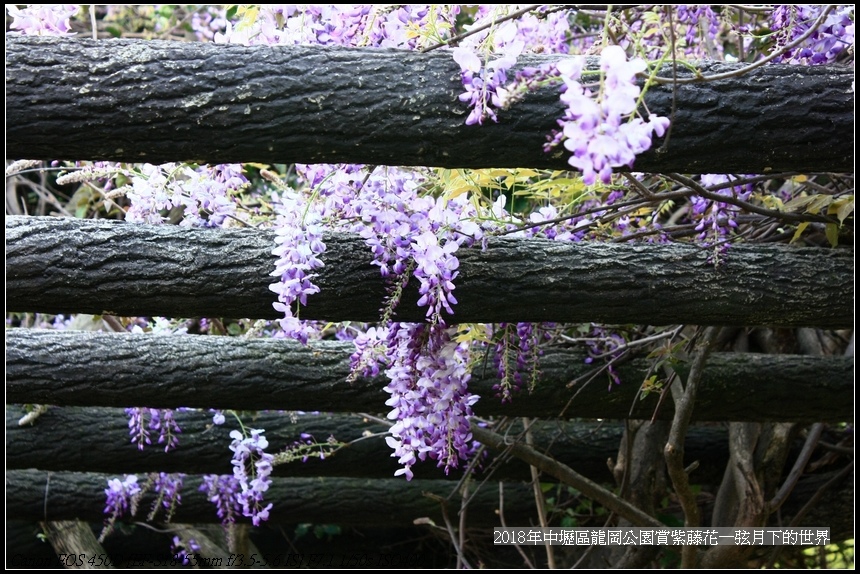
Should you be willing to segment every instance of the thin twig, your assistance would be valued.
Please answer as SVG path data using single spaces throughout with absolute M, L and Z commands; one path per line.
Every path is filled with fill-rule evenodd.
M 534 466 L 529 466 L 539 523 L 542 529 L 548 527 L 546 515 L 545 503 L 540 484 L 540 479 L 538 469 Z M 531 431 L 531 424 L 528 418 L 523 417 L 523 424 L 525 429 L 525 437 L 526 443 L 529 447 L 534 448 L 534 444 L 533 435 Z M 555 569 L 556 565 L 554 553 L 551 544 L 546 544 L 545 547 L 547 558 L 547 566 L 551 569 Z
M 688 187 L 697 194 L 707 199 L 720 202 L 731 204 L 751 212 L 781 220 L 791 222 L 800 222 L 809 221 L 823 223 L 838 223 L 837 219 L 831 217 L 821 216 L 810 214 L 803 215 L 783 212 L 767 209 L 736 198 L 732 196 L 726 196 L 714 193 L 710 191 L 695 181 L 688 177 L 675 173 L 665 174 L 669 178 Z
M 798 512 L 793 518 L 788 526 L 790 528 L 796 527 L 801 523 L 805 516 L 819 501 L 825 492 L 832 486 L 836 484 L 840 481 L 852 471 L 854 467 L 853 459 L 850 463 L 819 488 L 816 492 Z
M 457 537 L 447 511 L 447 502 L 443 499 L 438 499 L 441 507 L 442 514 L 452 545 L 454 546 L 457 557 L 457 569 L 464 567 L 472 570 L 472 567 L 466 559 L 458 542 L 458 537 Z M 434 499 L 439 497 L 432 496 Z
M 695 493 L 691 488 L 684 464 L 684 442 L 691 419 L 699 386 L 707 360 L 719 336 L 720 327 L 708 327 L 703 335 L 699 350 L 692 363 L 685 387 L 675 401 L 675 412 L 664 452 L 668 472 L 685 517 L 685 527 L 692 528 L 700 527 L 701 521 Z M 690 568 L 694 566 L 697 548 L 693 546 L 685 546 L 682 550 L 681 568 Z
M 640 339 L 625 343 L 615 348 L 611 351 L 594 356 L 595 359 L 609 357 L 619 352 L 631 349 L 658 340 L 669 337 L 672 338 L 677 335 L 681 327 L 663 332 Z
M 459 515 L 459 545 L 461 549 L 465 548 L 466 540 L 466 523 L 468 504 L 467 500 L 468 496 L 468 490 L 469 482 L 467 479 L 463 484 L 461 496 L 461 505 Z
M 622 499 L 612 492 L 578 473 L 568 466 L 552 458 L 542 454 L 529 446 L 518 443 L 508 443 L 504 437 L 488 429 L 482 428 L 473 422 L 471 426 L 473 437 L 477 440 L 496 450 L 506 451 L 510 450 L 511 454 L 547 474 L 556 478 L 580 491 L 583 495 L 596 501 L 636 526 L 658 528 L 666 525 Z
M 499 490 L 499 515 L 500 523 L 503 528 L 507 528 L 504 516 L 504 505 L 503 482 L 498 482 Z M 535 569 L 534 565 L 522 549 L 519 544 L 514 541 L 514 545 L 519 554 L 520 554 L 529 568 Z
M 794 528 L 798 526 L 809 511 L 816 506 L 823 495 L 828 489 L 842 480 L 854 469 L 854 462 L 853 459 L 850 463 L 819 488 L 815 493 L 797 513 L 786 528 Z M 783 546 L 775 546 L 768 560 L 766 568 L 772 568 L 778 558 Z
M 810 429 L 803 447 L 794 464 L 792 469 L 777 493 L 767 504 L 767 513 L 769 514 L 777 511 L 787 499 L 799 480 L 811 457 L 818 444 L 818 442 L 824 429 L 824 423 L 815 423 Z
M 540 7 L 542 5 L 529 5 L 506 16 L 502 17 L 483 25 L 453 37 L 429 47 L 420 50 L 420 53 L 426 53 L 453 43 L 455 44 L 468 37 L 503 22 L 516 18 Z

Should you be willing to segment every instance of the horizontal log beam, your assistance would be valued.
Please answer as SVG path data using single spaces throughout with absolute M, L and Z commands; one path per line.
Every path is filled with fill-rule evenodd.
M 110 473 L 131 472 L 180 472 L 188 474 L 228 474 L 232 473 L 229 432 L 236 427 L 229 418 L 226 425 L 213 427 L 210 414 L 203 412 L 175 412 L 174 416 L 182 431 L 177 449 L 166 453 L 162 445 L 154 444 L 141 450 L 130 442 L 127 416 L 122 409 L 107 408 L 52 407 L 32 425 L 19 426 L 18 422 L 25 412 L 20 407 L 6 406 L 6 468 Z M 351 445 L 321 460 L 317 458 L 275 466 L 274 476 L 305 477 L 322 476 L 360 478 L 389 478 L 400 468 L 385 441 L 386 426 L 360 416 L 340 414 L 316 415 L 263 412 L 245 420 L 251 427 L 264 429 L 272 453 L 282 451 L 299 439 L 301 433 L 309 433 L 321 442 L 332 436 Z M 547 421 L 531 425 L 535 443 L 539 450 L 560 460 L 596 482 L 609 483 L 614 481 L 605 461 L 617 457 L 624 426 L 617 423 Z M 691 480 L 705 482 L 720 476 L 728 459 L 727 432 L 722 426 L 691 427 L 685 446 L 686 465 L 698 461 L 698 468 L 691 475 Z M 493 468 L 492 479 L 530 480 L 529 467 L 515 458 Z M 415 465 L 413 472 L 417 479 L 459 479 L 463 474 L 453 469 L 448 477 L 432 463 Z M 83 429 L 88 432 L 69 436 L 69 429 Z M 513 429 L 507 436 L 517 436 L 519 430 Z M 365 432 L 377 435 L 365 438 Z
M 439 500 L 430 497 L 447 498 L 457 486 L 452 481 L 387 479 L 382 480 L 334 478 L 275 478 L 265 497 L 274 504 L 268 524 L 331 524 L 369 528 L 413 525 L 415 518 L 428 517 L 439 525 L 444 524 Z M 101 522 L 104 518 L 105 490 L 110 475 L 91 473 L 48 472 L 36 470 L 8 470 L 6 474 L 6 515 L 19 520 L 82 520 Z M 853 484 L 849 477 L 824 491 L 820 502 L 801 519 L 797 527 L 830 526 L 833 540 L 844 540 L 853 536 Z M 177 509 L 173 522 L 205 524 L 217 521 L 215 508 L 198 489 L 199 477 L 186 477 L 182 493 L 182 503 Z M 525 483 L 504 483 L 504 515 L 507 526 L 530 526 L 536 518 L 532 488 Z M 467 525 L 471 527 L 500 526 L 498 483 L 485 483 L 469 503 Z M 781 516 L 773 515 L 770 526 L 785 525 L 802 509 L 809 499 L 831 476 L 824 474 L 804 476 L 782 509 Z M 456 521 L 461 499 L 456 492 L 447 503 L 449 517 Z M 139 512 L 144 518 L 152 503 L 152 497 L 146 496 L 141 504 Z
M 689 244 L 576 243 L 534 239 L 490 238 L 486 248 L 460 249 L 454 322 L 601 322 L 615 324 L 779 325 L 830 328 L 853 326 L 853 250 L 738 245 L 731 248 L 719 268 L 708 262 L 709 251 Z M 168 226 L 134 225 L 121 222 L 15 216 L 6 218 L 6 311 L 188 317 L 276 318 L 270 273 L 275 267 L 274 231 L 250 229 L 203 230 Z M 301 309 L 302 319 L 376 321 L 387 290 L 365 244 L 357 235 L 335 234 L 326 237 L 327 250 L 322 257 L 325 266 L 315 280 L 322 292 L 308 298 L 308 306 Z M 424 321 L 425 311 L 417 306 L 417 280 L 407 286 L 395 320 Z
M 99 40 L 6 36 L 6 156 L 15 159 L 80 159 L 159 163 L 164 161 L 306 163 L 351 163 L 453 167 L 523 167 L 569 169 L 564 153 L 544 154 L 542 147 L 563 111 L 557 90 L 544 88 L 485 126 L 465 126 L 467 107 L 457 99 L 462 90 L 459 67 L 446 50 L 426 54 L 390 49 L 353 49 L 310 46 L 252 46 L 125 40 Z M 649 111 L 675 119 L 667 153 L 656 153 L 659 142 L 635 161 L 637 172 L 732 173 L 767 173 L 771 171 L 853 171 L 854 116 L 853 67 L 770 65 L 736 78 L 677 86 L 652 86 L 644 99 Z M 705 76 L 739 70 L 744 64 L 700 63 L 699 72 Z M 541 65 L 560 56 L 521 57 L 521 65 Z M 694 73 L 678 66 L 680 78 Z
M 334 524 L 359 527 L 409 525 L 417 518 L 428 517 L 437 524 L 444 524 L 440 500 L 448 499 L 448 514 L 455 521 L 461 504 L 456 482 L 440 480 L 370 479 L 328 478 L 281 478 L 275 477 L 265 496 L 266 500 L 274 504 L 268 524 Z M 71 520 L 100 521 L 104 519 L 106 481 L 116 475 L 92 473 L 50 472 L 35 470 L 10 470 L 6 474 L 7 515 L 20 520 Z M 182 504 L 176 508 L 173 523 L 217 523 L 216 508 L 199 489 L 201 477 L 187 476 L 182 491 Z M 504 483 L 505 519 L 509 524 L 528 525 L 535 515 L 533 490 L 525 483 Z M 469 524 L 476 526 L 500 526 L 497 512 L 499 505 L 498 483 L 490 482 L 477 491 L 469 506 Z M 150 493 L 141 502 L 138 520 L 144 520 L 154 500 Z M 239 516 L 238 522 L 251 522 Z
M 352 342 L 316 341 L 305 347 L 293 341 L 212 336 L 132 334 L 12 329 L 6 331 L 6 400 L 10 403 L 52 404 L 74 406 L 229 408 L 239 410 L 294 410 L 332 412 L 387 412 L 383 377 L 347 383 Z M 707 365 L 693 416 L 694 420 L 747 421 L 853 421 L 853 358 L 750 354 L 714 354 Z M 549 348 L 541 359 L 541 375 L 534 392 L 517 394 L 511 404 L 501 405 L 491 387 L 499 382 L 493 368 L 474 370 L 470 390 L 483 397 L 474 407 L 479 416 L 505 415 L 539 417 L 632 418 L 649 419 L 654 415 L 658 401 L 657 392 L 640 401 L 636 397 L 650 362 L 637 359 L 617 366 L 623 383 L 607 391 L 605 377 L 581 387 L 567 388 L 570 382 L 593 371 L 582 352 Z M 659 419 L 672 419 L 671 406 L 665 403 L 655 414 Z M 683 365 L 676 366 L 683 376 Z

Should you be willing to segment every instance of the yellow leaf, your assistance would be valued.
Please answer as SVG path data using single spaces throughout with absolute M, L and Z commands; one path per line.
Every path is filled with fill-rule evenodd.
M 476 193 L 480 193 L 480 189 L 475 186 L 471 185 L 466 185 L 449 190 L 444 196 L 449 200 L 453 199 L 467 192 L 472 191 Z
M 844 220 L 854 212 L 854 200 L 853 195 L 849 197 L 843 198 L 831 205 L 828 210 L 828 214 L 836 214 L 840 222 L 844 224 Z
M 810 222 L 801 222 L 798 226 L 796 231 L 793 236 L 790 243 L 793 243 L 798 240 L 803 232 L 808 226 Z
M 807 212 L 812 213 L 818 213 L 832 203 L 833 197 L 829 195 L 824 194 L 822 195 L 813 196 L 814 200 L 811 202 L 807 208 Z
M 832 247 L 836 247 L 838 244 L 838 225 L 834 223 L 828 223 L 825 227 L 825 234 L 828 240 Z
M 785 211 L 795 211 L 805 207 L 815 200 L 816 196 L 803 196 L 794 198 L 784 205 Z

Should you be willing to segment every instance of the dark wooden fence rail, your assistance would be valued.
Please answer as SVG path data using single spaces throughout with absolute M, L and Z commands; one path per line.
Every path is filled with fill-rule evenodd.
M 340 524 L 344 526 L 369 527 L 404 526 L 412 524 L 415 518 L 427 517 L 440 525 L 444 524 L 441 503 L 425 494 L 446 499 L 456 488 L 456 483 L 451 481 L 416 479 L 412 481 L 321 477 L 311 478 L 274 478 L 266 497 L 275 502 L 271 515 L 271 524 L 294 524 L 298 518 L 317 524 Z M 105 484 L 110 475 L 96 473 L 52 472 L 32 470 L 7 470 L 6 477 L 7 515 L 20 520 L 67 520 L 78 519 L 100 522 L 103 518 Z M 853 533 L 852 489 L 850 481 L 844 481 L 840 488 L 826 492 L 826 505 L 805 516 L 800 526 L 832 525 L 831 537 Z M 534 516 L 534 504 L 531 487 L 521 482 L 504 482 L 504 513 L 507 525 L 527 525 Z M 188 476 L 184 489 L 187 493 L 175 517 L 175 522 L 208 523 L 217 522 L 214 506 L 197 489 L 201 479 Z M 479 490 L 469 507 L 469 526 L 499 526 L 499 494 L 496 482 Z M 796 493 L 783 508 L 782 518 L 789 520 L 798 512 L 827 477 L 813 477 L 798 484 Z M 455 493 L 448 503 L 449 516 L 456 516 L 461 498 Z M 147 496 L 141 504 L 141 514 L 148 511 L 152 498 Z M 821 513 L 824 508 L 840 509 L 836 514 Z
M 734 246 L 719 268 L 708 262 L 710 251 L 686 244 L 577 243 L 492 237 L 487 248 L 461 249 L 454 321 L 461 323 L 515 321 L 595 322 L 663 325 L 670 324 L 811 326 L 829 328 L 853 326 L 853 250 L 760 246 Z M 83 220 L 8 216 L 6 223 L 6 310 L 146 316 L 274 318 L 272 283 L 274 232 L 254 229 L 204 230 L 168 226 L 130 225 L 115 221 Z M 329 235 L 317 284 L 322 288 L 300 312 L 303 319 L 377 321 L 387 288 L 364 243 L 357 235 Z M 397 320 L 424 320 L 424 310 L 417 307 L 417 281 L 412 281 L 397 310 Z
M 567 168 L 563 154 L 545 155 L 540 148 L 561 109 L 556 92 L 541 90 L 490 126 L 465 127 L 458 67 L 449 54 L 297 47 L 254 47 L 96 40 L 6 37 L 6 154 L 11 159 L 92 159 L 141 162 L 351 162 L 383 165 Z M 47 412 L 34 428 L 17 427 L 20 408 L 7 405 L 7 515 L 29 520 L 102 519 L 106 475 L 79 471 L 115 472 L 166 469 L 193 473 L 224 472 L 228 453 L 222 429 L 196 433 L 207 424 L 204 413 L 179 414 L 189 433 L 180 436 L 189 459 L 150 450 L 142 455 L 129 443 L 121 406 L 275 409 L 380 412 L 384 399 L 381 379 L 347 384 L 349 346 L 326 341 L 305 348 L 281 341 L 212 337 L 165 337 L 7 329 L 7 402 L 67 405 Z M 853 251 L 733 246 L 724 266 L 713 268 L 705 251 L 686 245 L 571 244 L 506 238 L 490 240 L 486 249 L 463 250 L 457 290 L 457 322 L 535 321 L 853 328 Z M 261 230 L 193 230 L 98 221 L 6 217 L 6 311 L 142 316 L 276 318 L 270 293 L 273 233 Z M 703 173 L 838 172 L 854 170 L 853 68 L 766 66 L 737 79 L 648 90 L 648 109 L 664 115 L 677 108 L 668 152 L 649 152 L 636 159 L 637 171 Z M 719 354 L 710 359 L 694 417 L 699 420 L 853 421 L 852 359 Z M 393 462 L 379 440 L 372 438 L 326 462 L 309 464 L 304 472 L 347 476 L 277 478 L 267 497 L 276 502 L 272 522 L 403 525 L 422 515 L 441 523 L 440 504 L 423 493 L 447 497 L 455 486 L 451 480 L 383 481 L 354 475 L 359 458 L 368 477 L 390 474 Z M 545 355 L 538 389 L 504 407 L 491 397 L 495 375 L 476 371 L 471 385 L 483 398 L 476 407 L 478 414 L 553 417 L 651 418 L 656 397 L 640 402 L 634 396 L 646 368 L 640 359 L 619 366 L 626 384 L 607 393 L 603 379 L 590 383 L 572 403 L 568 383 L 585 373 L 582 355 L 556 350 Z M 328 236 L 319 293 L 301 313 L 307 319 L 374 321 L 386 289 L 361 240 L 349 235 Z M 552 454 L 600 480 L 606 479 L 607 436 L 617 438 L 618 426 L 595 431 L 582 423 L 546 423 L 535 432 L 538 444 L 553 445 Z M 505 494 L 507 524 L 530 524 L 534 504 L 529 487 L 511 482 Z M 707 447 L 718 429 L 693 429 L 687 442 L 706 470 L 723 465 L 724 447 Z M 214 510 L 191 478 L 177 521 L 215 522 Z M 498 491 L 487 488 L 469 506 L 469 524 L 497 525 Z M 309 425 L 313 433 L 382 430 L 345 416 L 331 415 Z M 271 414 L 259 414 L 272 439 L 290 440 L 296 430 Z M 813 480 L 800 483 L 782 515 L 790 518 L 817 487 Z M 422 320 L 413 284 L 397 312 L 400 320 Z M 853 533 L 850 512 L 844 517 L 807 517 L 808 523 Z M 737 65 L 703 64 L 704 74 L 731 71 Z M 525 469 L 507 464 L 499 475 L 515 480 Z M 849 509 L 853 490 L 847 485 L 834 495 L 849 502 L 835 507 Z M 533 57 L 522 64 L 546 62 L 547 57 Z M 665 405 L 656 418 L 671 416 Z
M 494 122 L 480 127 L 463 125 L 468 110 L 456 97 L 463 91 L 458 66 L 448 52 L 417 53 L 397 50 L 288 46 L 244 46 L 150 41 L 65 39 L 12 36 L 6 38 L 6 157 L 20 159 L 84 159 L 158 163 L 168 161 L 306 163 L 353 163 L 455 167 L 522 167 L 568 169 L 564 153 L 545 154 L 541 148 L 563 110 L 556 89 L 543 89 Z M 647 152 L 636 159 L 635 170 L 646 172 L 719 173 L 769 173 L 783 171 L 852 172 L 854 125 L 853 67 L 769 65 L 742 76 L 714 82 L 650 87 L 645 98 L 649 111 L 666 116 L 675 113 L 668 153 Z M 707 63 L 700 67 L 704 76 L 738 69 L 744 64 Z M 559 56 L 522 58 L 521 65 L 540 65 Z M 692 74 L 679 66 L 680 76 Z
M 248 410 L 277 409 L 334 412 L 387 412 L 383 378 L 348 383 L 350 354 L 355 350 L 351 342 L 317 341 L 306 347 L 291 341 L 211 336 L 160 336 L 14 329 L 7 331 L 6 389 L 8 402 L 92 406 L 126 406 L 224 408 Z M 746 354 L 715 354 L 708 363 L 693 417 L 697 420 L 744 421 L 838 421 L 853 418 L 853 404 L 845 399 L 853 390 L 853 362 L 852 358 Z M 636 418 L 671 420 L 673 411 L 669 400 L 657 411 L 657 394 L 638 401 L 637 392 L 648 368 L 648 361 L 640 359 L 618 365 L 623 384 L 607 391 L 607 377 L 570 389 L 567 384 L 594 371 L 580 351 L 551 350 L 541 358 L 541 377 L 533 393 L 521 392 L 509 406 L 494 398 L 493 385 L 499 382 L 494 368 L 476 369 L 469 387 L 483 397 L 474 407 L 479 416 L 507 415 L 543 417 Z M 683 375 L 685 368 L 681 363 L 676 368 Z
M 43 470 L 111 473 L 146 472 L 180 472 L 188 474 L 231 474 L 232 466 L 227 455 L 232 425 L 213 427 L 210 414 L 198 411 L 178 412 L 174 416 L 182 429 L 177 450 L 165 453 L 163 446 L 153 444 L 140 451 L 130 444 L 128 419 L 123 409 L 94 407 L 55 407 L 43 414 L 38 425 L 21 427 L 17 422 L 24 413 L 22 408 L 8 407 L 6 414 L 7 447 L 6 469 L 38 468 Z M 356 414 L 294 414 L 294 420 L 280 412 L 269 411 L 256 414 L 251 425 L 265 429 L 268 441 L 280 451 L 299 439 L 301 433 L 309 433 L 323 443 L 330 435 L 341 441 L 354 441 L 369 432 L 374 436 L 357 441 L 323 460 L 316 458 L 276 466 L 273 475 L 292 478 L 322 476 L 352 478 L 390 478 L 399 467 L 383 438 L 389 426 Z M 538 421 L 531 428 L 537 445 L 596 481 L 610 482 L 612 477 L 606 461 L 616 456 L 625 425 L 615 422 L 557 421 Z M 686 443 L 687 463 L 700 462 L 692 477 L 708 483 L 720 475 L 728 459 L 727 430 L 722 426 L 705 425 L 692 428 Z M 493 480 L 530 480 L 528 465 L 512 458 L 493 471 Z M 417 479 L 445 479 L 444 471 L 431 463 L 413 467 Z M 523 426 L 514 425 L 508 433 L 518 437 Z M 69 429 L 87 429 L 86 433 L 70 434 Z M 454 470 L 449 478 L 460 478 L 462 473 Z

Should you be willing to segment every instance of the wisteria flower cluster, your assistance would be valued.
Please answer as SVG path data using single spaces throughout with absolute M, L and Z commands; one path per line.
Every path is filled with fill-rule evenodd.
M 177 535 L 172 538 L 171 551 L 175 559 L 183 565 L 189 565 L 191 562 L 190 557 L 197 555 L 201 552 L 201 547 L 194 538 L 189 538 L 188 540 L 184 540 Z
M 605 359 L 607 373 L 611 382 L 608 389 L 611 390 L 613 385 L 621 385 L 621 380 L 614 364 L 614 359 L 617 359 L 623 351 L 626 342 L 622 335 L 610 329 L 592 323 L 586 343 L 586 347 L 589 355 L 585 360 L 585 364 L 592 364 L 595 359 Z
M 503 323 L 499 324 L 498 329 L 500 336 L 495 348 L 495 359 L 499 380 L 492 388 L 503 403 L 511 403 L 514 394 L 520 391 L 523 385 L 523 372 L 528 374 L 527 384 L 531 388 L 537 380 L 539 365 L 538 358 L 542 352 L 539 347 L 541 336 L 545 331 L 543 326 L 527 322 L 521 322 L 515 324 Z
M 160 473 L 151 473 L 142 487 L 137 475 L 126 475 L 123 479 L 113 478 L 108 480 L 108 486 L 105 490 L 106 504 L 104 512 L 107 517 L 104 527 L 100 536 L 100 542 L 112 531 L 117 520 L 123 517 L 135 515 L 142 497 L 146 492 L 153 491 L 156 495 L 147 520 L 152 521 L 160 509 L 165 510 L 165 521 L 170 522 L 174 512 L 181 503 L 181 491 L 185 475 L 180 474 Z
M 459 96 L 460 101 L 467 102 L 471 110 L 466 120 L 467 125 L 481 124 L 488 119 L 498 122 L 498 118 L 495 109 L 505 107 L 505 92 L 499 92 L 507 81 L 507 72 L 516 62 L 516 54 L 511 53 L 491 60 L 485 66 L 478 54 L 468 47 L 458 47 L 453 50 L 454 60 L 460 65 L 462 81 L 466 91 Z
M 569 164 L 582 172 L 585 184 L 594 184 L 598 177 L 603 183 L 610 184 L 613 168 L 624 166 L 632 167 L 636 156 L 650 148 L 653 134 L 662 137 L 670 124 L 666 117 L 651 115 L 647 122 L 635 114 L 641 89 L 636 82 L 637 74 L 646 70 L 645 61 L 636 57 L 630 61 L 621 46 L 607 46 L 601 53 L 599 90 L 594 93 L 582 80 L 587 61 L 581 56 L 575 56 L 539 69 L 529 68 L 518 72 L 514 81 L 505 86 L 506 73 L 516 62 L 516 53 L 510 53 L 491 61 L 485 68 L 476 53 L 464 46 L 453 49 L 453 57 L 461 67 L 463 84 L 467 89 L 459 98 L 471 107 L 466 125 L 480 124 L 488 118 L 498 121 L 495 109 L 506 109 L 527 91 L 558 77 L 563 81 L 561 100 L 568 107 L 558 123 L 561 129 L 544 148 L 548 152 L 561 142 L 570 153 Z
M 222 524 L 226 526 L 234 524 L 238 516 L 243 516 L 243 506 L 240 500 L 241 486 L 240 480 L 234 475 L 213 475 L 204 475 L 202 483 L 198 490 L 206 493 L 207 498 L 215 505 L 217 515 Z
M 153 505 L 147 520 L 152 521 L 160 509 L 164 509 L 165 513 L 165 522 L 170 522 L 176 509 L 181 503 L 181 491 L 184 481 L 185 475 L 180 473 L 176 474 L 170 474 L 162 472 L 151 476 L 152 488 L 156 495 Z
M 740 208 L 735 205 L 720 201 L 714 201 L 697 196 L 690 198 L 692 207 L 691 212 L 691 218 L 697 222 L 695 229 L 698 233 L 697 237 L 703 246 L 713 246 L 715 249 L 713 262 L 718 264 L 720 255 L 726 252 L 730 244 L 728 240 L 731 234 L 738 226 L 736 218 Z M 747 202 L 753 191 L 753 185 L 745 185 L 719 189 L 715 193 Z M 702 174 L 700 181 L 704 187 L 715 186 L 729 181 L 729 177 L 722 174 Z
M 459 6 L 416 5 L 262 5 L 251 20 L 241 22 L 237 25 L 225 20 L 223 32 L 213 32 L 214 24 L 223 22 L 219 16 L 199 18 L 197 25 L 201 37 L 211 37 L 216 42 L 245 44 L 284 45 L 302 44 L 415 49 L 423 47 L 421 30 L 431 29 L 437 30 L 440 36 L 452 27 L 459 10 Z
M 776 61 L 797 64 L 820 65 L 834 62 L 842 54 L 854 45 L 854 36 L 853 5 L 837 6 L 828 15 L 823 25 L 817 29 L 799 46 L 779 57 Z M 776 5 L 771 14 L 771 25 L 775 34 L 774 51 L 779 50 L 808 31 L 813 22 L 820 16 L 823 7 L 818 5 Z
M 104 512 L 107 517 L 106 525 L 100 537 L 102 539 L 108 534 L 117 520 L 128 514 L 133 516 L 136 512 L 141 490 L 137 475 L 127 475 L 122 479 L 116 478 L 108 480 L 108 486 L 105 490 L 106 500 L 106 504 Z
M 307 296 L 319 292 L 319 288 L 313 281 L 317 275 L 316 270 L 325 266 L 319 257 L 325 250 L 325 245 L 322 239 L 322 228 L 317 222 L 317 212 L 308 209 L 307 203 L 297 194 L 289 192 L 283 195 L 278 206 L 278 218 L 276 222 L 276 247 L 272 253 L 278 257 L 275 270 L 270 274 L 279 277 L 279 281 L 270 285 L 270 289 L 278 294 L 278 302 L 273 305 L 277 311 L 284 313 L 284 318 L 280 320 L 281 327 L 288 336 L 306 343 L 313 328 L 306 322 L 300 321 L 298 308 L 294 313 L 293 308 L 294 304 L 307 305 Z
M 403 467 L 395 472 L 395 476 L 404 474 L 408 481 L 413 477 L 412 466 L 420 460 L 433 459 L 448 473 L 451 468 L 457 468 L 460 460 L 467 460 L 473 452 L 472 438 L 469 419 L 472 415 L 472 406 L 479 398 L 469 393 L 467 385 L 470 376 L 468 372 L 469 350 L 467 345 L 452 340 L 453 329 L 440 324 L 395 323 L 389 330 L 389 347 L 397 350 L 396 358 L 386 373 L 392 381 L 383 389 L 392 396 L 385 403 L 393 409 L 387 417 L 395 422 L 386 441 Z
M 624 166 L 632 167 L 636 155 L 651 148 L 652 134 L 662 136 L 668 127 L 669 119 L 651 114 L 647 123 L 639 117 L 629 118 L 635 112 L 640 89 L 635 80 L 636 74 L 645 70 L 645 62 L 637 57 L 629 61 L 623 49 L 617 46 L 607 46 L 601 53 L 600 67 L 601 77 L 599 101 L 595 100 L 590 89 L 581 83 L 583 73 L 586 62 L 583 57 L 573 57 L 559 62 L 557 66 L 565 86 L 561 99 L 567 106 L 564 116 L 559 122 L 565 148 L 573 153 L 567 162 L 582 172 L 585 184 L 592 184 L 599 178 L 604 183 L 611 183 L 612 168 Z
M 363 174 L 354 166 L 311 168 L 302 165 L 298 171 L 308 182 L 318 199 L 314 206 L 301 212 L 308 218 L 313 211 L 314 221 L 339 224 L 345 220 L 354 222 L 349 229 L 359 233 L 370 248 L 382 275 L 391 281 L 392 294 L 382 314 L 388 317 L 399 301 L 399 289 L 410 276 L 419 281 L 419 305 L 424 308 L 430 330 L 423 325 L 395 323 L 373 331 L 378 341 L 385 336 L 384 359 L 366 353 L 369 336 L 358 337 L 354 369 L 379 373 L 381 362 L 388 366 L 385 371 L 391 380 L 387 390 L 395 396 L 398 407 L 392 410 L 391 417 L 395 422 L 389 444 L 407 444 L 408 455 L 399 447 L 394 454 L 405 466 L 399 472 L 411 478 L 411 466 L 416 458 L 434 457 L 446 469 L 456 467 L 458 460 L 468 456 L 470 406 L 478 399 L 467 391 L 468 349 L 449 345 L 446 319 L 455 306 L 454 283 L 459 265 L 456 253 L 460 247 L 480 240 L 483 230 L 472 221 L 476 209 L 465 197 L 445 198 L 422 197 L 418 192 L 424 177 L 418 171 L 390 168 Z M 313 241 L 304 236 L 297 237 L 296 225 L 278 234 L 284 238 L 280 249 L 290 254 Z M 431 433 L 428 421 L 414 414 L 432 412 L 434 424 L 442 423 L 440 435 Z M 400 361 L 405 348 L 412 348 L 415 353 L 404 363 Z M 283 265 L 291 267 L 298 258 L 293 256 Z M 439 392 L 450 398 L 439 402 Z M 377 342 L 369 347 L 379 349 L 384 347 Z M 427 429 L 417 429 L 413 423 Z
M 13 20 L 9 28 L 17 33 L 28 35 L 55 36 L 64 36 L 72 34 L 69 19 L 78 13 L 80 5 L 29 5 L 21 10 L 14 5 L 7 5 L 6 10 Z
M 125 412 L 129 419 L 128 424 L 132 443 L 137 445 L 139 450 L 143 450 L 145 445 L 151 445 L 150 431 L 158 431 L 157 443 L 165 445 L 163 449 L 167 452 L 178 447 L 179 442 L 178 435 L 182 432 L 174 417 L 174 411 L 170 409 L 160 409 L 136 407 L 125 408 Z
M 242 509 L 242 516 L 250 517 L 254 526 L 259 526 L 261 522 L 267 520 L 273 504 L 264 505 L 264 495 L 271 483 L 271 479 L 273 455 L 264 451 L 268 446 L 268 442 L 265 438 L 262 430 L 254 429 L 248 429 L 248 436 L 237 430 L 231 431 L 230 436 L 233 440 L 229 448 L 234 452 L 232 460 L 234 477 L 238 483 L 237 499 Z
M 165 164 L 161 165 L 143 164 L 139 173 L 131 176 L 131 189 L 126 192 L 132 204 L 126 215 L 126 221 L 138 223 L 162 223 L 166 219 L 162 213 L 175 207 L 183 210 L 181 225 L 191 227 L 221 227 L 226 219 L 235 214 L 235 205 L 230 197 L 248 185 L 240 164 L 225 164 L 213 166 L 202 166 L 194 169 L 176 164 Z

